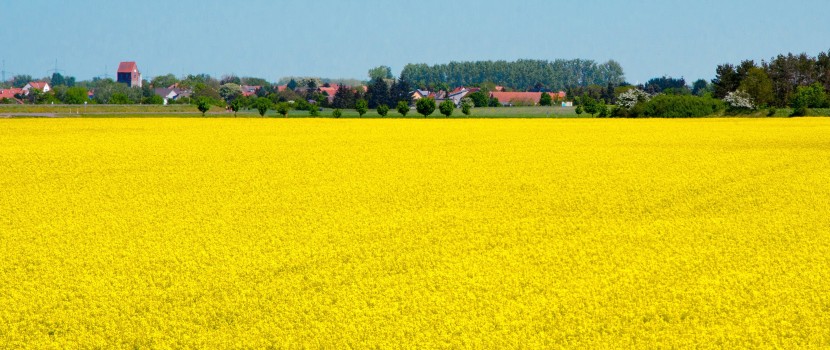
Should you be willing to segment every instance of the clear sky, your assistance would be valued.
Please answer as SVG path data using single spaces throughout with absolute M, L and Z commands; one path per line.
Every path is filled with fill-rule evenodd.
M 830 49 L 830 0 L 773 1 L 769 0 L 646 0 L 500 1 L 482 0 L 470 1 L 318 0 L 310 1 L 116 0 L 0 0 L 0 59 L 5 60 L 6 74 L 29 74 L 36 77 L 47 76 L 57 61 L 64 74 L 83 80 L 107 73 L 113 77 L 119 60 L 135 60 L 145 77 L 167 74 L 207 73 L 218 77 L 224 74 L 262 77 L 272 81 L 288 75 L 366 79 L 368 68 L 380 65 L 391 66 L 396 76 L 406 63 L 440 63 L 468 60 L 584 58 L 603 62 L 611 58 L 621 63 L 631 84 L 659 76 L 685 77 L 689 82 L 699 78 L 712 79 L 717 64 L 748 59 L 768 59 L 780 53 L 807 53 L 812 56 Z

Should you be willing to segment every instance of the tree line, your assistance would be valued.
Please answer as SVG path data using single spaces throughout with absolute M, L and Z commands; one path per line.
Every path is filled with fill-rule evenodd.
M 561 90 L 569 87 L 594 85 L 619 84 L 624 81 L 624 73 L 620 64 L 612 60 L 605 63 L 599 64 L 592 60 L 575 59 L 569 60 L 558 59 L 553 61 L 543 60 L 519 60 L 511 62 L 502 60 L 496 61 L 453 62 L 445 64 L 438 64 L 430 66 L 426 64 L 406 64 L 401 73 L 401 78 L 410 82 L 415 86 L 432 90 L 439 90 L 434 87 L 445 84 L 451 87 L 476 85 L 488 82 L 494 82 L 514 90 L 543 91 Z

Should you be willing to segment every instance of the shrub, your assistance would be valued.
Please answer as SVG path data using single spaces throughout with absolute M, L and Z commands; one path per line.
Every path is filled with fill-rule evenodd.
M 389 107 L 385 104 L 380 104 L 377 108 L 377 112 L 380 116 L 384 117 L 388 114 L 389 110 Z
M 736 113 L 741 113 L 750 111 L 755 110 L 756 106 L 751 96 L 747 92 L 740 90 L 730 92 L 724 97 L 723 101 L 727 104 L 729 112 Z
M 282 102 L 277 105 L 276 109 L 278 113 L 282 115 L 283 117 L 287 117 L 287 115 L 289 112 L 291 107 L 290 107 L 289 103 L 285 102 Z
M 711 115 L 720 110 L 723 103 L 710 97 L 701 97 L 690 95 L 658 95 L 647 102 L 638 104 L 632 109 L 635 113 L 634 117 L 638 117 L 641 111 L 641 116 L 650 117 L 677 118 L 702 117 Z M 642 111 L 636 108 L 642 104 Z
M 455 108 L 455 104 L 451 100 L 447 99 L 440 104 L 439 107 L 440 112 L 447 117 L 451 116 Z
M 401 115 L 405 117 L 410 110 L 410 108 L 409 104 L 405 101 L 399 101 L 397 105 L 397 110 Z
M 358 99 L 355 104 L 355 108 L 359 115 L 360 116 L 364 115 L 368 110 L 368 103 L 367 101 L 363 99 Z
M 204 116 L 206 112 L 210 109 L 211 104 L 208 98 L 199 98 L 196 102 L 197 109 L 202 113 L 202 116 Z
M 436 110 L 436 104 L 433 98 L 422 98 L 417 101 L 416 106 L 416 110 L 425 117 L 429 116 L 431 114 Z
M 474 106 L 475 105 L 474 101 L 470 98 L 464 98 L 461 101 L 462 114 L 469 116 L 471 114 L 471 110 Z
M 332 113 L 332 116 L 335 118 L 340 118 L 342 115 L 342 113 L 340 109 L 334 109 Z

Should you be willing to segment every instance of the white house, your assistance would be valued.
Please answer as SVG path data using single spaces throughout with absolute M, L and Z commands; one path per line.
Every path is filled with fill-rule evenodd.
M 27 84 L 22 88 L 26 95 L 28 95 L 28 94 L 31 89 L 35 89 L 39 90 L 44 93 L 47 92 L 51 91 L 51 88 L 47 82 L 39 81 L 41 82 L 31 82 Z

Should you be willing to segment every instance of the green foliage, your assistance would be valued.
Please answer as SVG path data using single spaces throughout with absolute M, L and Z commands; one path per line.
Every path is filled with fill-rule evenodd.
M 241 98 L 237 98 L 232 101 L 231 102 L 229 106 L 234 113 L 234 116 L 237 116 L 237 112 L 244 106 L 245 101 Z
M 392 74 L 390 67 L 382 65 L 371 69 L 367 72 L 370 80 L 383 79 L 393 79 L 394 77 Z
M 68 104 L 83 104 L 89 101 L 87 88 L 79 87 L 70 87 L 65 90 L 63 98 L 63 103 Z
M 439 110 L 441 114 L 445 115 L 447 117 L 451 116 L 455 108 L 455 104 L 449 99 L 447 99 L 442 102 L 439 106 Z
M 319 116 L 319 108 L 316 104 L 312 104 L 309 109 L 309 115 L 313 117 Z
M 473 100 L 473 102 L 475 107 L 487 107 L 489 103 L 489 95 L 482 91 L 476 91 L 478 92 L 471 93 L 466 96 Z
M 208 98 L 202 97 L 203 98 L 199 98 L 195 99 L 197 108 L 202 114 L 203 117 L 210 108 L 211 106 L 211 103 Z
M 466 97 L 461 100 L 461 105 L 462 113 L 465 115 L 469 116 L 471 113 L 471 109 L 473 108 L 474 104 L 473 100 L 467 97 Z
M 697 79 L 692 85 L 692 94 L 697 96 L 701 96 L 707 92 L 709 92 L 711 89 L 708 82 L 706 80 L 702 79 Z
M 377 108 L 379 105 L 387 103 L 390 97 L 390 93 L 389 88 L 386 82 L 383 79 L 377 78 L 372 80 L 368 87 L 367 95 L 368 107 L 371 108 Z
M 436 104 L 434 99 L 430 98 L 420 98 L 416 103 L 416 108 L 417 112 L 421 114 L 425 117 L 429 116 L 434 112 L 436 108 Z
M 737 67 L 730 64 L 719 65 L 716 69 L 716 77 L 712 82 L 712 86 L 715 97 L 722 99 L 730 92 L 738 90 L 741 82 L 746 76 L 750 69 L 755 67 L 754 61 L 750 60 L 745 60 Z
M 364 115 L 368 110 L 368 103 L 365 99 L 360 99 L 355 102 L 355 108 L 359 115 L 360 116 Z
M 609 116 L 609 110 L 607 106 L 603 103 L 602 103 L 598 105 L 597 110 L 598 114 L 597 115 L 598 118 L 605 118 Z
M 218 92 L 220 97 L 228 104 L 235 99 L 242 95 L 242 89 L 240 85 L 233 83 L 227 83 L 220 86 Z
M 388 113 L 390 109 L 386 104 L 382 104 L 377 107 L 377 113 L 381 116 L 385 117 Z
M 610 82 L 616 84 L 622 83 L 624 79 L 622 67 L 613 60 L 600 64 L 590 60 L 574 59 L 576 60 L 519 60 L 514 62 L 498 61 L 454 62 L 430 66 L 426 64 L 408 64 L 402 69 L 401 76 L 416 86 L 436 86 L 440 83 L 444 83 L 450 86 L 463 86 L 488 82 L 498 82 L 503 85 L 516 89 L 526 89 L 539 83 L 551 89 L 563 89 L 570 86 L 584 86 L 595 84 L 604 86 Z
M 167 88 L 179 82 L 175 75 L 171 74 L 164 75 L 158 76 L 152 79 L 150 83 L 152 87 L 159 88 Z
M 830 107 L 830 101 L 829 101 L 824 87 L 819 83 L 815 83 L 809 86 L 799 86 L 791 99 L 791 107 L 795 109 L 800 107 L 809 108 L 823 108 Z
M 153 95 L 143 99 L 142 103 L 145 104 L 163 105 L 164 101 L 162 97 L 157 95 Z
M 684 78 L 674 78 L 666 76 L 656 78 L 652 78 L 644 84 L 643 90 L 650 94 L 664 93 L 671 94 L 683 94 L 690 93 L 687 86 Z
M 581 97 L 579 106 L 583 109 L 586 113 L 591 114 L 592 118 L 598 111 L 598 101 L 587 95 Z
M 749 69 L 745 78 L 741 82 L 739 86 L 739 90 L 745 91 L 753 100 L 756 106 L 765 106 L 772 102 L 774 98 L 772 81 L 762 68 L 754 67 Z
M 297 88 L 298 84 L 293 78 L 287 83 L 287 89 L 291 90 L 295 90 Z
M 397 110 L 401 115 L 405 117 L 410 110 L 410 108 L 409 104 L 405 101 L 399 101 L 397 104 Z
M 690 95 L 658 95 L 647 102 L 639 104 L 633 108 L 635 114 L 633 116 L 657 117 L 666 118 L 679 118 L 702 117 L 712 115 L 723 109 L 724 107 L 721 101 L 708 97 L 701 97 Z
M 22 88 L 27 84 L 32 81 L 33 81 L 32 76 L 28 75 L 16 75 L 12 77 L 12 86 L 15 88 Z
M 774 108 L 769 108 L 766 115 L 769 117 L 770 117 L 774 116 L 777 112 L 778 111 Z
M 51 77 L 50 82 L 53 88 L 57 86 L 64 86 L 66 85 L 66 81 L 62 74 L 58 73 L 59 72 L 54 72 Z
M 270 86 L 270 84 L 265 79 L 256 77 L 244 77 L 240 79 L 240 84 L 242 85 L 255 86 L 259 86 L 263 87 Z
M 291 107 L 290 106 L 287 102 L 282 102 L 278 104 L 277 105 L 276 109 L 278 113 L 284 117 L 286 117 L 289 112 Z
M 120 105 L 127 104 L 132 104 L 133 102 L 126 94 L 119 92 L 115 92 L 117 93 L 112 94 L 110 98 L 109 99 L 108 104 L 116 104 Z
M 332 116 L 335 118 L 340 118 L 342 115 L 342 111 L 339 109 L 334 109 L 332 113 Z
M 540 106 L 551 106 L 552 104 L 552 98 L 549 93 L 545 92 L 542 92 L 539 103 Z
M 265 97 L 258 97 L 253 101 L 252 106 L 259 112 L 260 116 L 264 116 L 267 112 L 267 111 L 273 107 L 273 104 L 271 100 Z
M 577 115 L 581 115 L 583 113 L 583 109 L 581 105 L 577 105 L 576 109 L 575 107 L 575 112 Z

